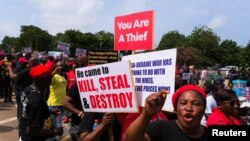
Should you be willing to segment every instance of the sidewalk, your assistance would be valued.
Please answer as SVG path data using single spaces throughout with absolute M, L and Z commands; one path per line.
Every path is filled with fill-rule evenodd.
M 14 93 L 12 98 L 13 102 L 4 102 L 4 98 L 0 98 L 0 136 L 0 141 L 18 141 L 18 130 L 16 114 L 16 105 L 15 98 Z M 60 138 L 58 141 L 70 141 L 69 128 L 70 130 L 70 123 L 64 124 L 63 122 L 64 133 Z
M 15 102 L 4 102 L 4 98 L 0 98 L 0 132 L 0 141 L 18 141 L 18 129 L 17 125 L 16 110 L 15 99 L 12 100 Z

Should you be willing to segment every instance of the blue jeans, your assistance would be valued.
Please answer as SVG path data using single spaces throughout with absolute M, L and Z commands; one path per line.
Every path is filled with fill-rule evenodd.
M 61 112 L 61 116 L 63 115 L 64 107 L 62 106 L 49 106 L 49 111 L 52 113 L 56 110 L 59 110 Z M 56 114 L 51 114 L 52 123 L 54 128 L 57 128 L 57 120 L 56 119 L 57 115 Z M 62 122 L 62 118 L 61 117 L 61 122 Z
M 60 124 L 62 125 L 62 119 L 64 108 L 63 106 L 48 106 L 50 113 L 53 113 L 50 115 L 52 120 L 53 128 L 57 128 L 58 127 L 57 122 L 61 122 Z M 61 121 L 57 121 L 57 116 L 59 115 L 54 114 L 54 111 L 60 111 L 61 113 L 60 117 L 61 115 Z M 57 141 L 57 137 L 55 136 L 56 137 L 51 137 L 46 140 L 47 141 Z

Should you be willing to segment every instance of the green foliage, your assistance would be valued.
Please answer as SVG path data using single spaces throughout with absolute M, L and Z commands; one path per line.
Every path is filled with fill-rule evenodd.
M 197 49 L 192 47 L 181 47 L 177 48 L 177 64 L 182 65 L 195 65 L 197 68 L 197 66 L 201 66 L 201 54 L 200 50 Z
M 71 44 L 70 45 L 71 55 L 74 55 L 75 53 L 75 49 L 77 48 L 81 48 L 89 50 L 108 49 L 113 49 L 113 43 L 114 35 L 111 33 L 103 31 L 100 31 L 94 34 L 89 32 L 85 33 L 83 33 L 78 30 L 69 29 L 71 30 L 65 30 L 64 34 L 60 33 L 59 32 L 53 40 L 53 45 L 57 46 L 56 45 L 57 41 L 60 41 Z
M 177 63 L 180 64 L 192 64 L 201 67 L 206 67 L 214 65 L 219 63 L 220 57 L 219 55 L 220 51 L 219 45 L 220 39 L 212 30 L 206 26 L 196 26 L 189 37 L 184 37 L 186 36 L 181 34 L 177 31 L 170 31 L 163 36 L 157 48 L 155 49 L 158 50 L 176 48 L 178 49 Z
M 219 60 L 221 65 L 224 66 L 232 65 L 237 66 L 240 64 L 240 60 L 241 48 L 236 45 L 238 44 L 234 41 L 230 40 L 224 40 L 220 45 L 220 60 Z
M 97 43 L 99 42 L 98 38 L 95 34 L 88 32 L 86 33 L 84 33 L 83 39 L 83 43 L 82 41 L 81 46 L 84 46 L 82 47 L 89 50 L 92 49 L 97 49 L 99 44 Z
M 217 64 L 219 59 L 219 45 L 220 39 L 211 29 L 206 26 L 198 26 L 200 27 L 195 27 L 193 31 L 189 37 L 188 35 L 188 41 L 187 46 L 195 48 L 201 51 L 201 60 L 200 65 L 204 67 L 211 66 L 214 64 Z
M 20 39 L 18 38 L 13 37 L 5 36 L 3 40 L 2 41 L 2 45 L 1 45 L 3 50 L 6 52 L 10 52 L 10 49 L 13 48 L 16 50 L 20 50 Z
M 185 35 L 180 34 L 178 31 L 170 31 L 164 35 L 163 36 L 157 48 L 155 49 L 158 50 L 168 49 L 184 46 L 186 42 L 186 38 Z
M 188 37 L 184 35 L 175 30 L 167 32 L 168 33 L 164 34 L 156 50 L 161 50 L 166 49 L 177 48 L 177 64 L 195 65 L 197 67 L 210 67 L 216 64 L 221 65 L 219 66 L 236 65 L 240 67 L 240 68 L 247 69 L 250 67 L 250 40 L 246 47 L 239 47 L 235 41 L 229 40 L 225 40 L 220 43 L 220 37 L 215 34 L 212 29 L 211 29 L 206 26 L 196 26 L 192 32 Z M 30 47 L 34 50 L 43 51 L 56 50 L 57 45 L 58 41 L 68 43 L 72 46 L 70 46 L 71 55 L 75 55 L 75 48 L 81 48 L 89 50 L 97 50 L 99 49 L 112 50 L 114 45 L 114 34 L 109 32 L 101 31 L 93 34 L 89 32 L 83 34 L 81 31 L 72 29 L 67 30 L 63 33 L 58 33 L 54 36 L 50 35 L 46 30 L 43 30 L 38 27 L 31 25 L 25 25 L 21 27 L 20 32 L 21 32 L 19 37 L 13 37 L 5 36 L 0 47 L 7 53 L 12 47 L 17 51 L 22 51 L 24 47 Z
M 62 35 L 58 35 L 58 39 L 62 38 L 61 39 L 62 42 L 70 43 L 72 49 L 72 54 L 76 53 L 75 52 L 75 48 L 81 48 L 89 50 L 108 49 L 113 49 L 113 43 L 114 35 L 111 33 L 103 31 L 100 31 L 94 34 L 90 33 L 91 32 L 83 33 L 82 33 L 78 30 L 68 30 Z
M 51 35 L 46 31 L 32 25 L 28 25 L 30 26 L 21 26 L 21 32 L 20 37 L 17 38 L 11 37 L 6 36 L 3 40 L 1 46 L 2 50 L 8 51 L 9 46 L 10 47 L 14 47 L 17 51 L 22 51 L 24 47 L 31 47 L 33 51 L 34 50 L 43 51 L 56 50 L 57 45 L 58 41 L 69 43 L 72 51 L 73 51 L 72 54 L 74 54 L 76 48 L 81 48 L 89 50 L 106 49 L 113 49 L 113 44 L 114 36 L 111 32 L 100 31 L 94 34 L 89 32 L 87 33 L 83 33 L 78 30 L 72 30 L 74 29 L 67 30 L 63 33 L 57 33 L 55 37 Z
M 46 51 L 50 50 L 50 45 L 52 40 L 52 36 L 46 31 L 32 25 L 28 26 L 21 26 L 21 32 L 20 37 L 21 47 L 31 47 L 33 51 L 34 50 L 42 51 Z
M 250 54 L 249 56 L 250 52 L 250 40 L 245 48 L 241 48 L 240 55 L 240 66 L 242 67 L 243 71 L 247 71 L 250 67 L 250 60 L 249 62 L 250 58 Z
M 99 49 L 108 49 L 112 50 L 114 45 L 114 35 L 112 33 L 103 31 L 100 31 L 95 34 L 95 35 L 98 39 L 99 45 Z

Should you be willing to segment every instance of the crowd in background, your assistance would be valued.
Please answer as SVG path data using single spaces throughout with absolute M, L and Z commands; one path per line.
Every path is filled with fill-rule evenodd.
M 177 65 L 175 75 L 175 86 L 176 92 L 173 96 L 172 103 L 175 111 L 161 111 L 162 107 L 168 92 L 163 90 L 149 96 L 146 100 L 145 108 L 139 107 L 140 113 L 131 114 L 131 113 L 116 114 L 108 113 L 85 113 L 83 110 L 77 85 L 74 70 L 79 67 L 88 67 L 88 57 L 84 56 L 77 58 L 56 59 L 50 56 L 42 58 L 37 58 L 29 54 L 24 55 L 20 53 L 14 56 L 10 54 L 0 54 L 0 97 L 4 98 L 4 102 L 13 102 L 13 97 L 12 92 L 15 93 L 17 108 L 17 114 L 20 140 L 44 140 L 51 141 L 56 140 L 63 134 L 62 123 L 71 121 L 71 126 L 70 133 L 72 141 L 85 140 L 108 140 L 111 136 L 116 140 L 136 141 L 141 140 L 176 140 L 176 136 L 181 140 L 185 138 L 201 140 L 207 140 L 207 127 L 211 125 L 250 125 L 249 114 L 249 108 L 241 104 L 247 99 L 240 99 L 232 89 L 232 82 L 239 76 L 237 70 L 230 70 L 227 76 L 222 76 L 219 71 L 214 71 L 213 76 L 208 79 L 208 70 L 205 68 L 198 69 L 193 66 L 181 65 Z M 40 95 L 39 99 L 33 95 Z M 180 128 L 183 132 L 175 130 Z M 48 110 L 37 110 L 38 108 Z M 246 86 L 249 87 L 249 81 Z M 99 125 L 93 128 L 95 124 Z M 111 134 L 109 129 L 112 129 Z

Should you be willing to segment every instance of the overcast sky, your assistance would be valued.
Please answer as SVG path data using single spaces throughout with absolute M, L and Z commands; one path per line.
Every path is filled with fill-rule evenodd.
M 84 33 L 89 32 L 95 33 L 101 30 L 114 33 L 114 19 L 116 16 L 120 16 L 143 11 L 151 10 L 155 10 L 155 23 L 154 42 L 157 46 L 162 36 L 169 31 L 176 30 L 187 36 L 191 34 L 195 26 L 206 25 L 212 29 L 223 40 L 227 39 L 235 41 L 242 46 L 246 46 L 250 39 L 250 1 L 248 0 L 0 0 L 0 42 L 5 35 L 18 37 L 20 33 L 20 26 L 25 25 L 33 25 L 47 31 L 53 35 L 60 32 L 62 33 L 66 30 L 71 29 L 77 29 Z

